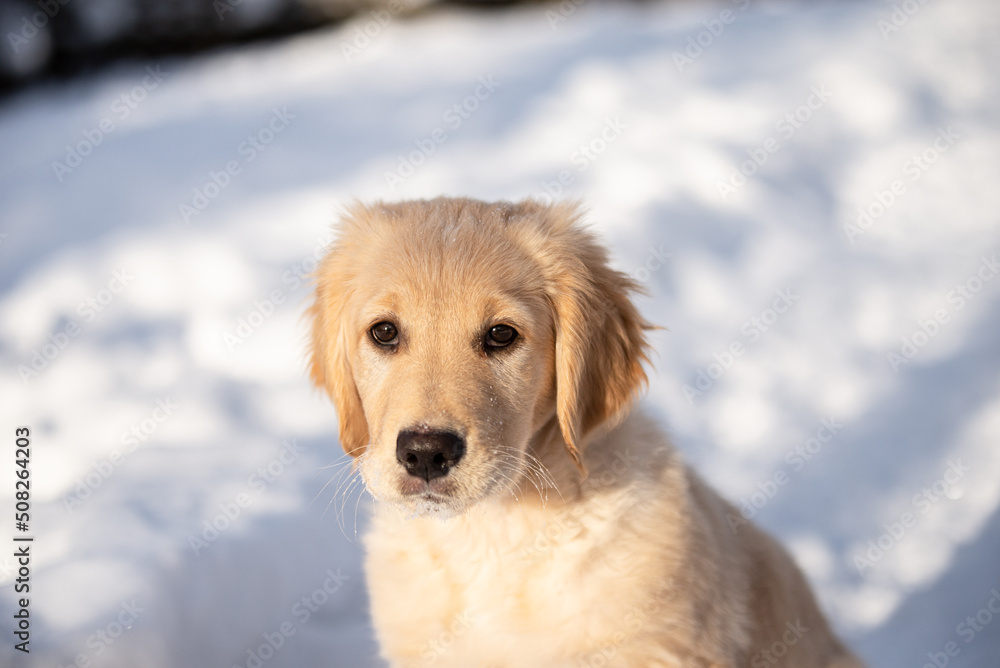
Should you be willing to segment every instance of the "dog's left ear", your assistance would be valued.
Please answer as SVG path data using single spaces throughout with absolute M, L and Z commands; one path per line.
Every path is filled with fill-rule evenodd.
M 599 427 L 610 428 L 620 420 L 647 381 L 643 363 L 648 361 L 646 331 L 654 328 L 640 314 L 629 297 L 640 289 L 638 284 L 626 275 L 611 268 L 604 247 L 575 221 L 579 216 L 573 205 L 548 209 L 551 218 L 545 261 L 549 296 L 555 318 L 556 411 L 561 430 L 569 455 L 583 472 L 582 451 L 588 437 Z

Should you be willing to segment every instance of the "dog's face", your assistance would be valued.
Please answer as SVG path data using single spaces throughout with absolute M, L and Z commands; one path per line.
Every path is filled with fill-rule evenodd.
M 362 477 L 373 495 L 383 501 L 400 504 L 415 514 L 458 514 L 485 498 L 514 490 L 528 469 L 531 443 L 543 432 L 563 437 L 569 456 L 580 464 L 580 449 L 588 433 L 621 412 L 643 380 L 644 324 L 627 297 L 631 281 L 607 267 L 604 251 L 576 225 L 574 209 L 542 207 L 532 202 L 514 205 L 445 199 L 354 208 L 341 224 L 339 239 L 317 273 L 317 295 L 313 309 L 312 379 L 329 392 L 338 408 L 342 446 L 359 459 Z
M 362 475 L 374 497 L 402 502 L 421 508 L 457 510 L 517 479 L 528 439 L 554 412 L 554 336 L 552 315 L 538 288 L 542 279 L 524 256 L 512 248 L 470 264 L 470 244 L 480 245 L 471 226 L 446 239 L 439 238 L 434 249 L 416 253 L 413 244 L 427 243 L 405 234 L 382 239 L 372 250 L 370 261 L 359 262 L 355 306 L 347 315 L 349 361 L 371 440 L 361 464 Z

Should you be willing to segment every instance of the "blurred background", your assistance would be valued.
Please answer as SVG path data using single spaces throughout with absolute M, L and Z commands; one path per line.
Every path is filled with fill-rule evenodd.
M 758 0 L 453 4 L 405 1 L 377 4 L 331 0 L 0 0 L 0 444 L 0 540 L 14 538 L 14 427 L 32 428 L 31 654 L 16 652 L 9 629 L 15 609 L 13 541 L 0 551 L 0 666 L 380 667 L 367 610 L 360 542 L 372 504 L 345 468 L 332 407 L 307 382 L 304 360 L 308 275 L 323 252 L 338 210 L 348 201 L 462 195 L 488 199 L 583 199 L 617 266 L 647 286 L 641 309 L 658 325 L 653 380 L 642 405 L 669 429 L 683 453 L 721 492 L 786 544 L 809 576 L 836 628 L 873 666 L 1000 667 L 1000 78 L 1000 7 L 992 0 L 808 2 Z
M 348 18 L 364 10 L 376 9 L 408 14 L 430 4 L 430 0 L 256 0 L 177 0 L 169 2 L 145 0 L 0 0 L 0 30 L 9 44 L 0 53 L 0 76 L 8 83 L 22 82 L 52 72 L 75 74 L 95 68 L 128 54 L 154 55 L 191 52 L 228 42 L 279 37 Z

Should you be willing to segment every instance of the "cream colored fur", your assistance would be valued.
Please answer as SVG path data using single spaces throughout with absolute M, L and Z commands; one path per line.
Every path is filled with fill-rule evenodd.
M 848 668 L 861 666 L 831 633 L 803 576 L 780 546 L 750 524 L 731 527 L 726 518 L 740 515 L 682 463 L 663 432 L 630 406 L 645 381 L 646 323 L 628 298 L 636 285 L 608 266 L 606 252 L 580 224 L 575 206 L 442 200 L 353 206 L 341 222 L 339 239 L 317 272 L 316 300 L 313 307 L 312 378 L 330 394 L 339 412 L 341 441 L 379 504 L 367 542 L 367 569 L 373 616 L 382 653 L 394 668 L 437 666 L 442 668 L 717 667 Z M 396 438 L 402 429 L 447 429 L 465 438 L 467 453 L 446 476 L 427 482 L 411 477 L 396 459 Z M 484 332 L 497 323 L 515 327 L 519 336 L 509 349 L 487 354 L 481 344 Z M 391 353 L 370 338 L 371 327 L 386 320 L 399 328 L 399 344 Z

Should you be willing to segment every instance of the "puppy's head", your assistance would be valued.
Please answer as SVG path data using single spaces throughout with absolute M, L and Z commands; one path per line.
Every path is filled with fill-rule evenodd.
M 341 221 L 338 239 L 317 270 L 312 319 L 311 377 L 330 395 L 338 411 L 341 443 L 346 452 L 360 459 L 361 474 L 374 497 L 402 505 L 414 513 L 458 514 L 483 499 L 517 486 L 527 470 L 531 447 L 542 438 L 561 438 L 568 458 L 582 468 L 582 448 L 594 430 L 617 419 L 643 383 L 647 326 L 628 298 L 634 282 L 608 266 L 606 252 L 579 224 L 575 206 L 544 206 L 532 201 L 512 204 L 443 199 L 352 207 Z

